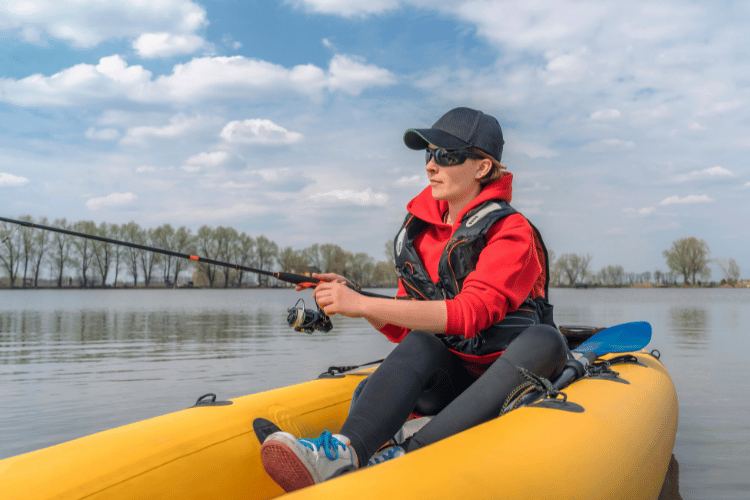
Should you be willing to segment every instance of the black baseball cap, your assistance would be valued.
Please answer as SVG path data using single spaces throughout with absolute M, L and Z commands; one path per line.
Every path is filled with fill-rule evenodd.
M 480 111 L 465 107 L 459 107 L 446 112 L 430 129 L 408 129 L 404 135 L 404 142 L 409 149 L 420 150 L 426 149 L 430 143 L 440 148 L 452 149 L 477 148 L 499 161 L 501 160 L 504 141 L 501 128 L 497 119 Z

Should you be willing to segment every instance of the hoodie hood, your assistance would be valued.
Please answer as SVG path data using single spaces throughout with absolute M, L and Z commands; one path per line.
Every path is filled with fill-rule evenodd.
M 448 209 L 448 201 L 438 200 L 432 197 L 432 188 L 428 185 L 424 190 L 407 204 L 407 211 L 422 220 L 431 224 L 444 224 L 442 220 L 442 216 Z M 506 200 L 510 204 L 512 196 L 512 182 L 513 176 L 510 172 L 502 177 L 487 185 L 481 191 L 460 213 L 455 223 L 460 222 L 464 215 L 471 210 L 487 200 L 496 199 Z

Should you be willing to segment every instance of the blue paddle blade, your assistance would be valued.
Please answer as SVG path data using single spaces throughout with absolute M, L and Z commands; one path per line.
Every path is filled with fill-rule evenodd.
M 588 340 L 575 349 L 574 352 L 583 353 L 593 352 L 598 355 L 609 353 L 629 352 L 638 350 L 644 347 L 650 342 L 652 330 L 651 325 L 646 321 L 626 323 L 610 327 L 603 330 L 594 335 Z

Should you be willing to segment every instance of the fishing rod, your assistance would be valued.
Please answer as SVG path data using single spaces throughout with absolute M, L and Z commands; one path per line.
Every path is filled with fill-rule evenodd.
M 60 233 L 64 234 L 133 248 L 199 262 L 267 276 L 289 283 L 309 287 L 317 286 L 320 282 L 303 275 L 285 272 L 273 272 L 241 265 L 229 263 L 197 256 L 120 240 L 94 235 L 23 221 L 0 217 L 0 221 L 22 226 Z M 327 317 L 318 306 L 318 312 L 304 309 L 304 303 L 302 308 L 290 307 L 288 320 L 291 326 L 307 333 L 312 332 L 307 325 L 311 325 L 317 329 L 324 331 L 329 331 L 330 320 L 326 323 Z M 387 296 L 364 291 L 356 284 L 347 280 L 347 286 L 361 294 L 369 297 L 393 299 Z

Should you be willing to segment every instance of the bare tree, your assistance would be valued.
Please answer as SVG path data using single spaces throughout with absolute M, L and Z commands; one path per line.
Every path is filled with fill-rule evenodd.
M 705 240 L 699 239 L 695 237 L 689 237 L 676 240 L 672 243 L 671 249 L 663 251 L 663 255 L 669 268 L 676 273 L 682 274 L 685 285 L 692 276 L 692 284 L 696 285 L 696 275 L 700 274 L 705 276 L 708 268 L 710 250 Z
M 256 252 L 258 268 L 262 270 L 269 270 L 278 255 L 278 248 L 277 244 L 267 239 L 265 236 L 261 235 L 256 240 Z M 259 276 L 259 283 L 263 283 L 268 284 L 268 276 Z
M 239 235 L 237 244 L 234 248 L 236 253 L 234 260 L 238 265 L 253 267 L 256 256 L 256 243 L 254 239 L 245 233 L 244 232 Z M 243 287 L 244 271 L 239 271 L 237 286 Z
M 125 247 L 120 245 L 114 245 L 111 250 L 112 254 L 113 264 L 115 274 L 114 277 L 113 286 L 117 287 L 119 272 L 124 261 Z M 109 237 L 113 239 L 120 239 L 124 238 L 124 229 L 116 224 L 112 224 L 107 228 Z
M 124 252 L 127 264 L 133 278 L 133 287 L 137 286 L 138 280 L 139 260 L 142 250 L 130 247 L 125 247 Z M 143 231 L 138 224 L 132 221 L 123 225 L 121 229 L 121 234 L 124 238 L 126 240 L 132 243 L 143 244 Z
M 73 248 L 75 252 L 76 258 L 81 276 L 80 286 L 84 288 L 88 286 L 88 271 L 91 266 L 94 259 L 93 245 L 93 241 L 87 238 L 75 237 L 72 240 Z M 85 234 L 94 234 L 97 230 L 95 223 L 92 221 L 81 221 L 73 224 L 73 230 Z
M 385 242 L 384 249 L 384 255 L 386 259 L 385 263 L 391 267 L 395 273 L 395 258 L 393 241 L 390 240 Z
M 555 264 L 555 270 L 567 278 L 569 285 L 574 285 L 584 280 L 589 274 L 589 266 L 592 259 L 592 256 L 588 254 L 563 254 L 557 261 Z
M 350 260 L 350 278 L 355 282 L 362 286 L 369 286 L 372 279 L 375 267 L 374 259 L 366 253 L 357 253 L 352 256 Z
M 617 265 L 608 265 L 600 270 L 597 276 L 601 283 L 614 286 L 623 284 L 625 274 L 623 266 Z
M 162 255 L 158 253 L 150 251 L 142 250 L 139 254 L 139 261 L 144 277 L 144 282 L 145 286 L 149 286 L 151 282 L 154 269 L 160 260 Z M 156 246 L 155 239 L 155 230 L 151 229 L 141 231 L 141 244 L 153 246 Z
M 215 230 L 216 238 L 218 260 L 231 263 L 235 254 L 235 248 L 239 236 L 236 230 L 230 227 L 224 227 L 220 226 Z M 224 279 L 224 288 L 228 288 L 230 281 L 232 275 L 236 276 L 238 275 L 237 271 L 227 267 L 221 268 Z
M 335 273 L 347 277 L 347 269 L 349 257 L 347 256 L 347 252 L 337 245 L 333 244 L 324 244 L 320 246 L 321 263 L 324 265 L 320 268 L 326 273 Z
M 20 250 L 22 246 L 23 233 L 19 231 L 20 227 L 14 227 L 7 223 L 3 222 L 0 225 L 0 240 L 3 242 L 0 245 L 0 260 L 9 278 L 9 287 L 14 288 L 22 256 Z
M 99 275 L 101 283 L 101 286 L 105 286 L 107 281 L 109 271 L 111 267 L 113 252 L 113 245 L 102 241 L 92 240 L 94 261 L 94 265 Z M 103 237 L 109 237 L 109 229 L 107 223 L 102 222 L 96 229 L 95 235 Z
M 715 261 L 724 276 L 726 283 L 733 286 L 736 285 L 739 280 L 740 276 L 740 268 L 736 261 L 732 258 L 724 258 L 720 259 L 716 259 Z
M 372 286 L 385 287 L 398 287 L 397 276 L 395 272 L 395 267 L 384 261 L 380 261 L 375 266 L 373 273 Z
M 320 251 L 320 244 L 316 243 L 303 250 L 307 259 L 311 266 L 314 266 L 321 270 L 321 271 L 325 269 Z
M 152 241 L 156 247 L 170 251 L 177 251 L 175 244 L 175 231 L 170 224 L 165 224 L 154 229 L 152 237 Z M 168 285 L 171 281 L 173 261 L 179 260 L 179 259 L 170 255 L 162 255 L 159 262 L 162 273 L 164 283 Z
M 310 265 L 305 252 L 293 250 L 292 247 L 286 247 L 278 253 L 277 259 L 281 272 L 299 273 L 304 271 Z
M 52 240 L 53 252 L 51 256 L 51 261 L 53 268 L 57 273 L 57 287 L 61 289 L 62 285 L 64 272 L 66 267 L 73 264 L 74 260 L 71 255 L 73 237 L 69 235 L 55 232 L 52 236 Z M 54 226 L 58 228 L 65 229 L 69 228 L 66 218 L 64 218 L 54 220 Z
M 202 225 L 197 232 L 196 241 L 197 248 L 202 257 L 213 260 L 217 260 L 218 248 L 216 233 L 213 229 L 206 225 Z M 208 286 L 213 287 L 216 282 L 216 266 L 198 262 L 197 266 L 202 268 L 206 276 L 208 282 Z
M 195 245 L 194 238 L 192 234 L 192 231 L 184 226 L 180 226 L 175 233 L 173 240 L 176 251 L 191 254 L 195 253 Z M 179 274 L 185 266 L 186 262 L 182 259 L 177 258 L 174 263 L 174 283 L 177 285 Z
M 48 248 L 49 237 L 50 233 L 44 230 L 35 231 L 34 238 L 35 251 L 33 264 L 34 278 L 34 287 L 37 288 L 41 267 Z M 38 223 L 42 225 L 48 225 L 47 217 L 42 217 Z

